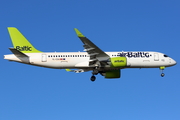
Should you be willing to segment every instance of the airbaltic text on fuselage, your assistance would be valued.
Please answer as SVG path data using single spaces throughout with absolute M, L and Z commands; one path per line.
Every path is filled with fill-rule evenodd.
M 118 53 L 117 56 L 123 57 L 127 57 L 131 58 L 131 57 L 135 58 L 142 57 L 146 57 L 147 58 L 151 56 L 149 53 L 150 52 L 120 52 L 122 53 Z
M 20 51 L 32 51 L 32 47 L 26 46 L 16 46 L 16 49 Z

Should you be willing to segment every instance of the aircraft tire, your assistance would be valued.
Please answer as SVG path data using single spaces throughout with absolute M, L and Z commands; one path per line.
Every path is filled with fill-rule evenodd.
M 163 73 L 162 72 L 161 77 L 164 77 L 166 75 Z
M 96 79 L 96 78 L 93 74 L 93 76 L 91 76 L 91 80 L 93 83 Z

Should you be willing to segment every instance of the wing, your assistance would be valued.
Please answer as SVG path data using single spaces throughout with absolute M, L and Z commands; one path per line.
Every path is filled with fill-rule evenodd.
M 78 69 L 74 70 L 68 69 L 64 69 L 68 72 L 73 72 L 78 73 L 90 71 L 89 69 Z
M 108 61 L 110 57 L 103 51 L 99 48 L 92 42 L 86 37 L 77 29 L 75 27 L 75 29 L 77 35 L 83 43 L 84 51 L 86 51 L 89 55 L 90 56 L 89 65 L 91 67 L 95 67 L 99 66 L 99 67 L 103 65 L 104 63 L 104 61 Z

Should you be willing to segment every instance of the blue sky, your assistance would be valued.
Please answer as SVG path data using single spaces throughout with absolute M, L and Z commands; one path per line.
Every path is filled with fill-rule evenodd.
M 178 62 L 180 61 L 179 52 L 180 29 L 179 0 L 174 0 L 170 1 L 166 0 L 112 0 L 75 0 L 77 1 L 47 0 L 38 0 L 25 1 L 19 0 L 13 1 L 11 0 L 1 1 L 0 8 L 0 22 L 1 40 L 0 55 L 2 56 L 0 60 L 1 65 L 0 88 L 0 119 L 3 120 L 84 120 L 115 120 L 119 119 L 128 120 L 180 120 L 180 88 L 179 63 L 175 66 L 165 69 L 165 77 L 161 79 L 159 69 L 126 69 L 122 70 L 122 78 L 108 81 L 98 74 L 97 79 L 94 83 L 89 80 L 91 74 L 90 72 L 78 74 L 73 73 L 69 73 L 64 70 L 57 70 L 38 67 L 8 61 L 3 59 L 3 55 L 12 53 L 7 49 L 12 46 L 6 27 L 17 27 L 35 47 L 44 52 L 51 51 L 63 52 L 64 51 L 83 51 L 82 43 L 77 37 L 73 29 L 77 28 L 85 35 L 104 51 L 156 51 L 165 53 L 174 59 Z

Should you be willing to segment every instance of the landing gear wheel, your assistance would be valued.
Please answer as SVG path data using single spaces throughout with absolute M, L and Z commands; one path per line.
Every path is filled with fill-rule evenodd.
M 162 72 L 161 77 L 164 77 L 166 75 L 163 73 Z
M 93 75 L 93 77 L 92 75 L 90 79 L 92 79 L 90 80 L 94 82 L 96 79 L 97 78 Z

